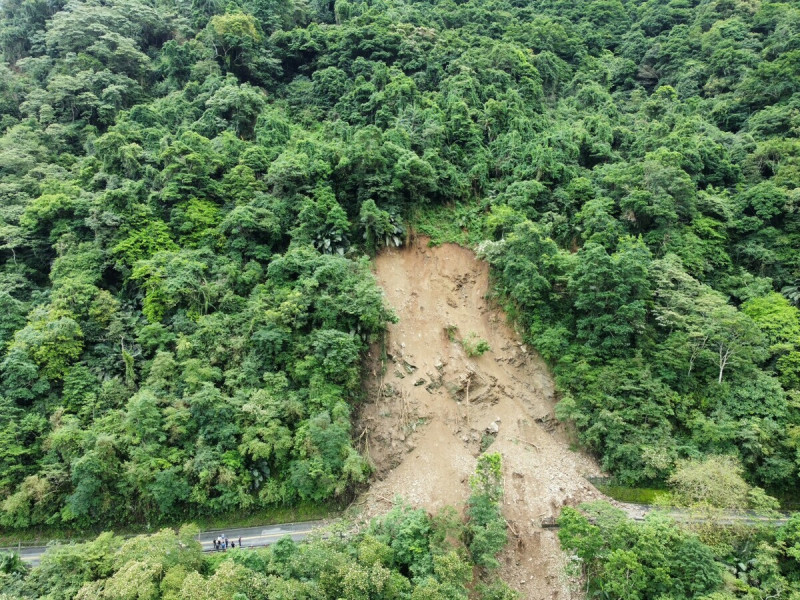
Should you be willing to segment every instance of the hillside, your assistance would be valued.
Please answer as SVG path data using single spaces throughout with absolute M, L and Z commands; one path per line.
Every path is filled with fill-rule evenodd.
M 463 441 L 443 496 L 458 497 L 485 427 L 498 427 L 498 449 L 512 437 L 553 446 L 554 456 L 570 457 L 553 414 L 576 437 L 569 440 L 622 486 L 665 488 L 700 474 L 722 472 L 734 493 L 715 493 L 715 501 L 747 510 L 770 505 L 769 493 L 796 501 L 800 476 L 800 3 L 757 0 L 228 0 L 3 0 L 0 10 L 0 525 L 7 531 L 135 528 L 335 501 L 348 505 L 372 476 L 403 457 L 411 435 L 378 431 L 370 441 L 355 414 L 377 394 L 365 392 L 365 363 L 387 331 L 407 348 L 385 348 L 394 360 L 427 360 L 397 382 L 390 367 L 382 383 L 402 391 L 415 376 L 427 382 L 407 393 L 422 420 L 431 408 L 423 402 L 468 384 L 476 415 L 442 414 L 420 429 Z M 723 540 L 620 527 L 670 542 L 673 575 L 683 569 L 684 546 L 694 548 L 709 576 L 699 589 L 675 576 L 668 586 L 635 537 L 615 536 L 617 517 L 587 525 L 602 552 L 582 559 L 589 589 L 630 571 L 639 597 L 770 596 L 800 586 L 791 531 Z M 466 280 L 447 274 L 443 300 L 420 299 L 425 311 L 453 311 L 452 339 L 431 335 L 420 350 L 389 304 L 411 323 L 420 318 L 401 299 L 381 263 L 405 247 L 413 231 L 474 250 L 489 270 L 460 257 Z M 535 423 L 529 427 L 495 414 L 475 393 L 510 402 L 501 384 Z M 524 472 L 528 501 L 554 512 L 561 501 Z M 489 292 L 492 305 L 463 305 L 453 286 Z M 501 538 L 494 509 L 486 506 L 479 542 Z M 407 474 L 403 485 L 423 503 L 431 501 L 431 484 Z M 496 340 L 503 319 L 493 306 L 509 316 L 520 339 Z M 507 496 L 513 502 L 516 465 L 508 464 Z M 531 440 L 545 418 L 556 436 Z M 517 454 L 535 461 L 537 449 L 520 441 Z M 585 527 L 581 517 L 564 509 L 572 528 Z M 371 268 L 377 255 L 378 277 L 388 285 L 384 296 Z M 771 576 L 745 566 L 769 562 Z M 478 358 L 481 337 L 493 349 Z M 475 360 L 458 353 L 462 338 Z M 471 323 L 497 314 L 496 325 Z
M 735 454 L 751 482 L 778 492 L 796 489 L 800 323 L 796 306 L 797 254 L 797 7 L 793 4 L 711 2 L 680 4 L 606 1 L 438 5 L 424 2 L 300 6 L 247 0 L 229 7 L 166 0 L 48 3 L 21 0 L 3 4 L 0 182 L 2 192 L 0 418 L 0 523 L 8 527 L 163 519 L 340 496 L 367 476 L 366 465 L 352 448 L 350 414 L 360 392 L 359 357 L 389 319 L 361 256 L 402 242 L 408 221 L 432 223 L 445 238 L 478 243 L 493 268 L 495 290 L 529 343 L 554 367 L 558 387 L 565 393 L 557 414 L 576 423 L 581 443 L 626 484 L 663 483 L 685 457 Z

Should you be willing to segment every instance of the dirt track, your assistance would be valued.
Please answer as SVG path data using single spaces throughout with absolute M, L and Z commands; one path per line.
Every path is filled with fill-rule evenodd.
M 509 524 L 509 546 L 502 558 L 501 576 L 529 599 L 570 599 L 570 587 L 563 573 L 563 556 L 555 533 L 539 526 L 542 517 L 556 516 L 561 506 L 603 497 L 583 477 L 600 471 L 591 459 L 569 449 L 569 433 L 555 421 L 553 383 L 542 360 L 519 341 L 502 312 L 487 304 L 488 266 L 466 249 L 453 245 L 430 248 L 422 237 L 405 249 L 384 251 L 375 261 L 376 275 L 400 321 L 389 328 L 384 364 L 379 346 L 371 350 L 372 380 L 368 387 L 369 401 L 362 409 L 358 429 L 364 449 L 376 467 L 376 479 L 360 502 L 367 516 L 385 512 L 398 494 L 414 505 L 433 511 L 446 505 L 461 507 L 469 495 L 468 480 L 483 445 L 495 434 L 490 449 L 503 455 L 505 487 L 503 512 Z M 469 358 L 459 341 L 472 333 L 489 343 L 492 350 L 479 357 Z

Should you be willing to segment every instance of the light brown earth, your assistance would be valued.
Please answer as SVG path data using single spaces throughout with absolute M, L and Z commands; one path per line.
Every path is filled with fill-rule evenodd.
M 417 238 L 408 247 L 383 251 L 375 261 L 376 276 L 400 322 L 390 326 L 385 344 L 371 348 L 369 367 L 373 376 L 368 388 L 369 400 L 361 411 L 357 434 L 376 471 L 373 483 L 358 503 L 367 517 L 386 512 L 397 495 L 432 512 L 446 505 L 462 507 L 469 494 L 468 481 L 480 452 L 482 436 L 495 430 L 497 435 L 489 450 L 503 456 L 505 492 L 503 513 L 509 525 L 509 544 L 502 556 L 500 576 L 529 599 L 567 599 L 573 596 L 563 568 L 565 559 L 553 530 L 541 529 L 541 519 L 557 515 L 561 507 L 603 497 L 584 477 L 601 473 L 594 460 L 570 449 L 570 432 L 554 420 L 554 384 L 542 359 L 521 343 L 502 312 L 487 301 L 488 266 L 467 249 L 454 245 L 428 247 L 426 238 Z M 459 340 L 472 333 L 488 342 L 492 350 L 479 357 L 468 358 Z

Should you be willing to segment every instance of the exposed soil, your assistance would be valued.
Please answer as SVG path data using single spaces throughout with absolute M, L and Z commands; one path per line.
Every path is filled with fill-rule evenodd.
M 501 559 L 501 577 L 529 599 L 567 599 L 573 597 L 563 567 L 565 559 L 553 530 L 541 529 L 541 519 L 557 515 L 561 507 L 603 497 L 584 477 L 601 473 L 595 461 L 570 449 L 570 432 L 554 419 L 554 385 L 541 358 L 523 344 L 507 324 L 505 315 L 486 300 L 489 267 L 469 250 L 455 245 L 428 248 L 426 238 L 418 238 L 407 248 L 384 251 L 375 261 L 376 276 L 400 322 L 390 327 L 385 344 L 371 348 L 369 366 L 373 376 L 368 385 L 369 400 L 362 409 L 358 429 L 363 448 L 375 467 L 375 479 L 359 502 L 366 517 L 386 512 L 396 495 L 432 512 L 446 505 L 462 506 L 469 495 L 468 481 L 482 447 L 494 438 L 489 449 L 503 456 L 505 492 L 503 511 L 509 525 L 509 544 Z M 460 341 L 472 333 L 489 343 L 491 350 L 481 356 L 469 358 Z

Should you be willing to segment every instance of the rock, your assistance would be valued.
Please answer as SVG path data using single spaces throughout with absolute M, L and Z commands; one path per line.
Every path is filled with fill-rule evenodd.
M 495 434 L 499 433 L 499 424 L 496 422 L 492 422 L 486 428 L 486 432 L 490 434 Z
M 441 383 L 436 381 L 430 381 L 432 382 L 428 384 L 425 389 L 430 393 L 432 393 L 441 387 Z

